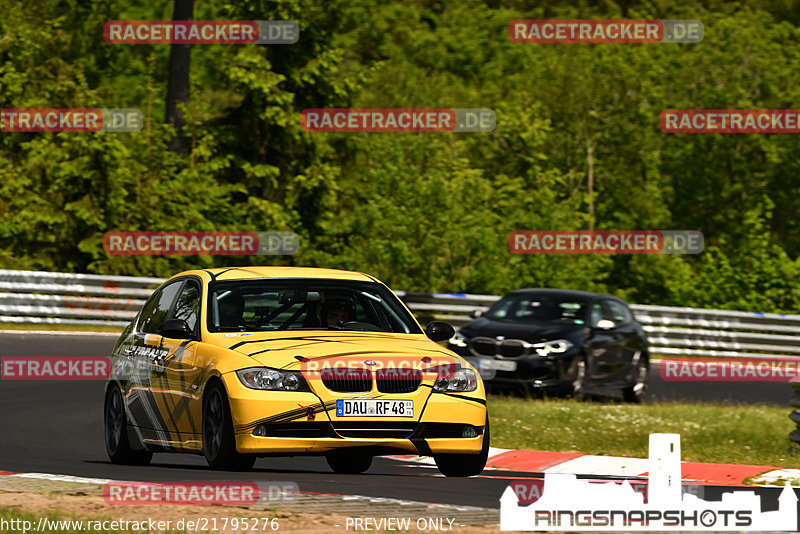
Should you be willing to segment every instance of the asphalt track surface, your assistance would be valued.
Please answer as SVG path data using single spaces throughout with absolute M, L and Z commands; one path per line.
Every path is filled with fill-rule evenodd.
M 156 454 L 150 467 L 113 466 L 108 460 L 103 443 L 103 381 L 0 381 L 0 470 L 59 474 L 120 480 L 163 481 L 193 480 L 288 481 L 297 483 L 301 491 L 391 498 L 445 504 L 499 508 L 499 498 L 510 479 L 539 478 L 541 473 L 511 473 L 503 471 L 488 471 L 479 477 L 467 479 L 442 477 L 434 467 L 410 466 L 394 460 L 376 458 L 368 472 L 361 475 L 335 475 L 322 457 L 261 458 L 252 473 L 225 473 L 208 469 L 204 457 L 178 454 Z M 769 403 L 788 406 L 792 388 L 784 383 L 734 383 L 665 382 L 654 376 L 651 382 L 650 395 L 661 400 L 677 400 L 726 401 L 740 403 Z M 109 356 L 116 337 L 0 333 L 0 356 Z M 723 488 L 706 488 L 706 498 L 719 494 Z M 773 490 L 757 490 L 772 496 Z

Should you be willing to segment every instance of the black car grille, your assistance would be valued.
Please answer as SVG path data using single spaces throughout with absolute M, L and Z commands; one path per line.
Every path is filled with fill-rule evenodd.
M 496 352 L 497 343 L 494 339 L 486 338 L 476 338 L 470 342 L 470 346 L 473 351 L 481 355 L 494 356 Z
M 516 339 L 497 340 L 486 337 L 473 338 L 469 343 L 469 347 L 472 354 L 476 356 L 494 356 L 498 355 L 504 358 L 519 358 L 526 355 L 531 354 L 530 343 L 522 340 Z
M 344 369 L 328 368 L 320 371 L 320 375 L 324 385 L 331 391 L 347 393 L 360 392 L 366 392 L 372 390 L 372 374 L 370 370 L 366 369 Z
M 527 353 L 527 350 L 521 340 L 504 340 L 498 345 L 498 353 L 504 357 L 513 358 L 521 357 Z
M 380 392 L 389 393 L 408 393 L 416 391 L 419 387 L 422 381 L 422 372 L 418 369 L 380 369 L 376 371 L 376 378 L 377 388 Z
M 413 435 L 418 425 L 417 423 L 389 422 L 367 422 L 337 422 L 333 423 L 333 427 L 337 434 L 343 437 L 374 439 L 408 439 Z

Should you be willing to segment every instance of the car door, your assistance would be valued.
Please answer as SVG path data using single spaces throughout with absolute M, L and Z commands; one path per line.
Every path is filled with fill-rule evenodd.
M 622 302 L 615 300 L 608 300 L 605 303 L 616 326 L 614 330 L 616 335 L 615 341 L 619 368 L 614 372 L 614 378 L 621 380 L 628 375 L 632 365 L 636 364 L 641 353 L 641 341 L 638 328 L 633 319 L 633 315 L 628 307 Z
M 591 303 L 589 321 L 590 332 L 587 342 L 587 368 L 590 379 L 595 384 L 605 382 L 618 366 L 618 347 L 616 343 L 616 335 L 613 329 L 604 329 L 599 326 L 601 320 L 611 321 L 610 310 L 605 306 L 603 301 L 599 300 Z
M 150 442 L 168 441 L 168 437 L 163 433 L 166 426 L 163 421 L 160 409 L 155 397 L 153 387 L 153 379 L 160 380 L 162 364 L 165 355 L 158 329 L 166 320 L 183 284 L 184 280 L 177 280 L 159 288 L 146 303 L 137 322 L 132 344 L 124 349 L 123 354 L 129 369 L 126 402 L 131 425 L 138 427 L 142 433 L 142 438 Z
M 179 450 L 199 450 L 201 446 L 201 424 L 199 407 L 202 374 L 195 364 L 196 354 L 199 344 L 199 315 L 202 284 L 198 280 L 186 279 L 166 319 L 178 319 L 186 322 L 193 334 L 191 339 L 182 339 L 172 338 L 160 331 L 160 361 L 154 366 L 151 385 L 165 425 L 164 431 L 169 435 L 169 443 L 163 445 Z

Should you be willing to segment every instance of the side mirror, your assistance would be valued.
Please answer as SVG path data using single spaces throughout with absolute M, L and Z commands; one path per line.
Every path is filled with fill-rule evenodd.
M 439 342 L 449 340 L 455 335 L 455 331 L 454 327 L 447 323 L 440 321 L 433 321 L 427 324 L 425 331 L 426 336 L 433 341 Z
M 605 319 L 603 319 L 597 322 L 596 328 L 602 330 L 609 330 L 615 328 L 616 325 L 613 321 Z
M 475 319 L 484 315 L 484 310 L 477 309 L 473 309 L 469 314 L 470 318 Z
M 162 326 L 160 327 L 159 332 L 163 337 L 178 339 L 190 339 L 193 334 L 186 321 L 182 319 L 171 319 L 164 322 Z

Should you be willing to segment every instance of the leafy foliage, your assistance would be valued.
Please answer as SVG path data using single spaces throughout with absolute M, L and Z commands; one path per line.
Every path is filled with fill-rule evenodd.
M 300 264 L 363 270 L 406 290 L 499 293 L 522 286 L 549 286 L 612 292 L 636 302 L 792 312 L 800 306 L 800 289 L 797 284 L 800 206 L 796 137 L 786 134 L 663 134 L 658 127 L 658 113 L 667 108 L 796 108 L 800 97 L 799 2 L 634 2 L 493 1 L 263 0 L 196 4 L 196 19 L 297 20 L 302 36 L 296 45 L 248 46 L 197 45 L 193 47 L 190 100 L 184 111 L 190 151 L 184 158 L 166 149 L 173 132 L 163 124 L 168 47 L 164 45 L 108 45 L 101 37 L 105 20 L 169 19 L 168 4 L 131 1 L 0 2 L 0 100 L 5 108 L 135 107 L 143 110 L 147 124 L 140 133 L 3 133 L 0 139 L 0 267 L 161 276 L 191 267 L 233 264 Z M 700 229 L 706 236 L 706 251 L 696 256 L 546 256 L 509 254 L 506 237 L 514 229 Z M 292 230 L 301 235 L 301 251 L 294 257 L 106 256 L 101 237 L 110 230 Z M 510 43 L 506 31 L 510 19 L 545 18 L 696 18 L 704 21 L 706 38 L 699 44 L 600 44 L 542 45 Z M 302 109 L 327 107 L 493 108 L 498 115 L 497 129 L 492 133 L 382 134 L 307 133 L 299 127 Z

